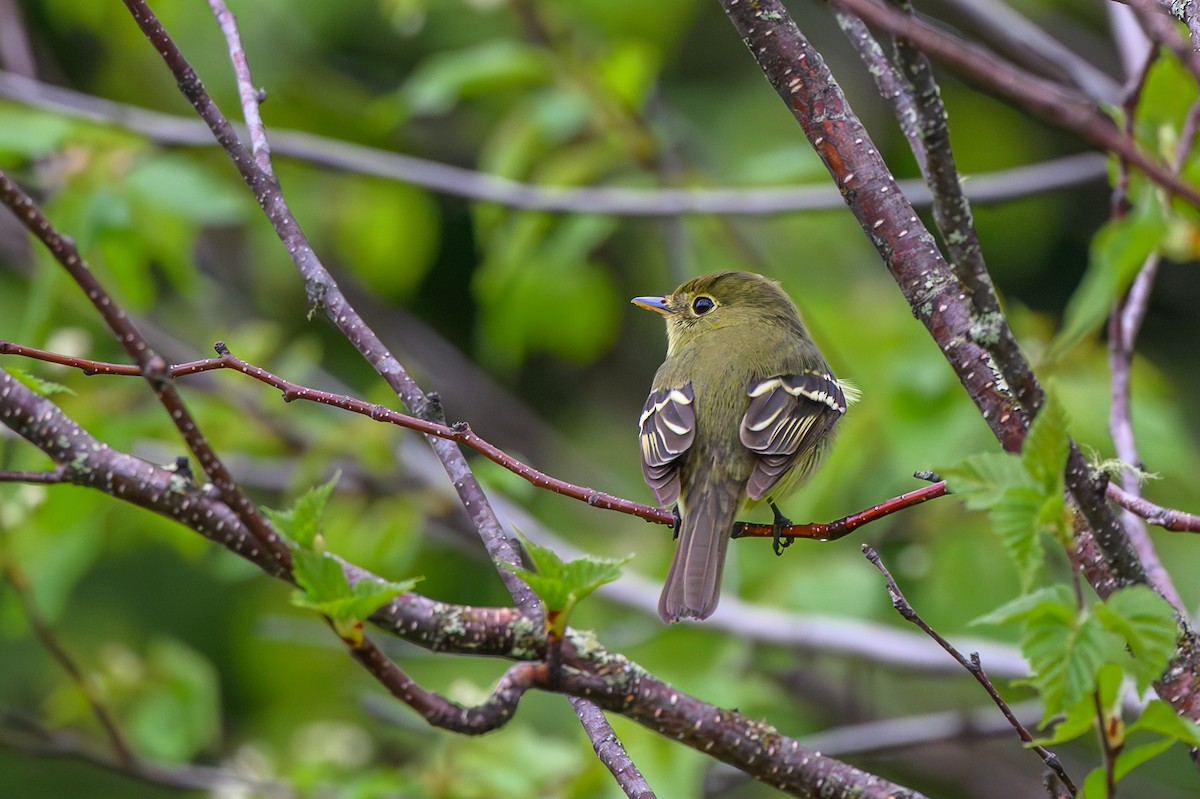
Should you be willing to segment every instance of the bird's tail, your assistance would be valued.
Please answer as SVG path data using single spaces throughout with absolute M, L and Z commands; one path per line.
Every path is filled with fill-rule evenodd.
M 678 543 L 659 603 L 659 615 L 668 623 L 688 618 L 705 619 L 713 613 L 718 603 L 724 563 L 732 526 L 742 499 L 740 485 L 711 475 L 702 478 L 687 494 L 687 506 L 680 508 L 682 518 Z

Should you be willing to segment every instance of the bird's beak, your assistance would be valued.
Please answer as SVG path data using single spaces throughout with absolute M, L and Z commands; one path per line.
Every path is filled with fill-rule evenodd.
M 657 312 L 665 316 L 671 316 L 674 312 L 667 303 L 668 297 L 644 296 L 646 297 L 636 297 L 631 300 L 631 303 L 645 309 Z

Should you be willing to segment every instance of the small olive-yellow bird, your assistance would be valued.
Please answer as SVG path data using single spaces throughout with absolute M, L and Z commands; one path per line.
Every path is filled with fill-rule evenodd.
M 665 316 L 668 343 L 666 358 L 656 374 L 638 424 L 643 475 L 661 506 L 678 509 L 677 548 L 659 603 L 659 613 L 666 622 L 708 618 L 717 606 L 724 560 L 733 525 L 740 510 L 767 501 L 775 515 L 777 555 L 780 529 L 787 522 L 775 504 L 807 479 L 828 450 L 836 424 L 858 392 L 835 377 L 803 325 L 796 305 L 777 282 L 757 274 L 730 271 L 701 276 L 679 286 L 671 295 L 634 298 L 632 303 Z

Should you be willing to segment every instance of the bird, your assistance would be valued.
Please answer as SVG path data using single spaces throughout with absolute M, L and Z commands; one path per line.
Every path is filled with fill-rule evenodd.
M 781 554 L 780 531 L 789 524 L 776 503 L 807 480 L 829 450 L 837 424 L 859 393 L 849 382 L 837 379 L 805 329 L 798 307 L 777 281 L 751 272 L 724 271 L 693 278 L 665 296 L 638 296 L 630 302 L 666 318 L 667 356 L 657 371 L 637 425 L 643 475 L 661 507 L 674 508 L 677 545 L 657 610 L 665 622 L 707 619 L 717 607 L 727 547 L 738 513 L 766 502 L 775 514 L 775 553 Z

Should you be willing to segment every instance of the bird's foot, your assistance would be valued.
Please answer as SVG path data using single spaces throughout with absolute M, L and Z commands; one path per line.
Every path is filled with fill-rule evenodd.
M 681 526 L 681 516 L 677 505 L 672 508 L 673 521 L 671 527 L 673 534 L 673 540 L 677 540 L 679 537 Z
M 792 526 L 792 521 L 783 515 L 775 503 L 769 501 L 768 503 L 774 515 L 774 519 L 772 528 L 773 536 L 773 550 L 776 556 L 781 556 L 784 549 L 791 545 L 794 539 L 791 537 L 784 538 L 782 534 L 784 528 Z

